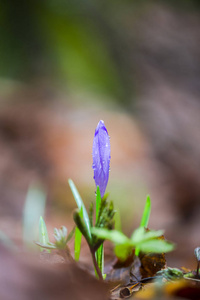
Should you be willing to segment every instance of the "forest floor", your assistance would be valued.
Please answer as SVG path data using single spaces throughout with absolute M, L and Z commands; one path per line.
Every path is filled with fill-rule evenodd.
M 31 102 L 24 101 L 27 95 L 23 95 L 21 103 L 15 105 L 12 101 L 8 104 L 2 105 L 0 113 L 0 148 L 2 154 L 0 158 L 0 193 L 1 199 L 0 230 L 14 242 L 20 250 L 18 255 L 11 253 L 2 245 L 0 252 L 0 259 L 5 279 L 1 274 L 0 283 L 0 292 L 6 295 L 3 299 L 66 299 L 66 293 L 68 299 L 117 299 L 121 297 L 135 297 L 134 299 L 178 299 L 200 299 L 200 289 L 198 280 L 185 279 L 169 282 L 165 285 L 157 280 L 156 283 L 148 282 L 147 277 L 154 277 L 159 269 L 165 268 L 166 264 L 173 268 L 185 268 L 183 272 L 196 269 L 196 259 L 194 255 L 194 249 L 199 246 L 198 230 L 199 226 L 198 212 L 190 222 L 180 222 L 178 210 L 175 203 L 170 202 L 170 188 L 160 167 L 153 154 L 150 141 L 143 133 L 139 124 L 132 116 L 118 110 L 106 109 L 103 105 L 99 106 L 89 104 L 83 107 L 76 104 L 66 104 L 61 101 L 48 103 L 39 101 Z M 53 232 L 53 228 L 63 225 L 70 229 L 73 225 L 72 211 L 76 207 L 67 183 L 67 178 L 73 178 L 84 199 L 88 199 L 86 205 L 94 198 L 95 186 L 93 182 L 92 163 L 92 143 L 95 127 L 100 119 L 104 119 L 111 138 L 111 168 L 108 189 L 116 206 L 121 212 L 122 227 L 128 235 L 138 226 L 147 194 L 151 194 L 152 204 L 152 210 L 149 227 L 153 229 L 164 229 L 166 238 L 172 241 L 177 245 L 175 251 L 166 255 L 166 259 L 162 256 L 156 262 L 150 258 L 146 267 L 144 260 L 133 257 L 128 267 L 124 266 L 116 271 L 112 266 L 116 260 L 112 251 L 112 247 L 108 244 L 105 251 L 105 264 L 110 273 L 116 272 L 114 282 L 99 282 L 91 273 L 91 261 L 87 247 L 84 243 L 79 264 L 60 261 L 56 253 L 53 259 L 48 256 L 38 258 L 38 254 L 25 251 L 22 245 L 23 227 L 22 221 L 23 209 L 29 184 L 33 182 L 40 182 L 48 192 L 45 218 L 49 233 Z M 10 292 L 2 283 L 10 281 L 14 286 Z M 157 266 L 155 270 L 146 274 L 141 274 L 142 268 L 150 269 Z M 130 272 L 134 267 L 135 273 L 139 274 L 136 282 Z M 29 297 L 29 293 L 36 289 L 38 293 L 37 297 Z M 73 252 L 73 243 L 69 243 L 69 247 Z M 134 290 L 143 290 L 135 295 Z

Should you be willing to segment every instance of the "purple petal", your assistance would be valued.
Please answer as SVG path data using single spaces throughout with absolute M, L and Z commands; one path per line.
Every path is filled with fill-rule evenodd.
M 110 139 L 106 128 L 103 121 L 101 120 L 98 124 L 96 129 L 95 132 L 93 143 L 93 161 L 94 179 L 97 187 L 97 185 L 99 185 L 101 196 L 102 197 L 103 197 L 107 186 L 109 176 L 110 162 Z

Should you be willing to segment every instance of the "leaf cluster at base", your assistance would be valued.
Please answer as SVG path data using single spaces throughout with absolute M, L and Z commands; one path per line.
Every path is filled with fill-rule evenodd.
M 92 228 L 92 233 L 96 235 L 99 239 L 107 239 L 113 242 L 115 246 L 115 253 L 118 258 L 123 261 L 130 255 L 133 249 L 137 247 L 143 252 L 148 253 L 148 252 L 155 253 L 165 253 L 174 250 L 174 244 L 170 242 L 160 238 L 163 234 L 163 230 L 153 231 L 146 231 L 144 227 L 140 227 L 134 231 L 130 238 L 129 238 L 121 232 L 116 230 L 112 230 L 96 228 Z
M 95 234 L 93 234 L 93 214 L 94 212 L 93 203 L 91 203 L 89 213 L 89 232 L 86 225 L 86 221 L 84 217 L 85 216 L 81 214 L 81 210 L 76 210 L 73 215 L 74 220 L 78 228 L 85 238 L 90 248 L 92 248 L 95 252 L 100 246 L 104 240 L 104 238 L 99 237 Z M 104 197 L 101 202 L 99 209 L 98 217 L 95 223 L 95 228 L 110 230 L 113 228 L 114 224 L 114 219 L 113 219 L 115 212 L 112 201 L 111 203 L 107 202 L 106 198 Z

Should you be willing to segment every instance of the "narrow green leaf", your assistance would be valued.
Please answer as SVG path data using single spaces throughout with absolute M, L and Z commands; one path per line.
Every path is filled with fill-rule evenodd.
M 96 257 L 97 263 L 102 274 L 103 276 L 104 272 L 104 248 L 102 243 L 96 252 Z
M 74 227 L 68 235 L 66 240 L 66 244 L 70 241 L 73 236 L 75 232 L 75 228 Z
M 45 222 L 42 216 L 40 216 L 39 225 L 39 240 L 40 244 L 44 244 L 44 245 L 48 243 L 49 243 L 49 239 L 47 230 Z M 41 252 L 45 250 L 42 247 L 41 246 L 40 249 Z M 50 253 L 50 250 L 47 251 Z
M 146 201 L 142 217 L 140 225 L 142 227 L 146 227 L 147 229 L 149 220 L 151 209 L 151 202 L 150 197 L 151 196 L 147 195 Z
M 45 249 L 50 249 L 48 250 L 53 249 L 51 250 L 56 249 L 58 248 L 52 243 L 43 244 L 38 242 L 35 242 L 35 244 Z
M 143 242 L 141 242 L 138 246 L 142 252 L 149 253 L 147 252 L 156 253 L 164 253 L 172 251 L 175 247 L 176 246 L 172 243 L 164 240 L 158 239 L 150 239 L 152 240 L 147 240 Z
M 89 218 L 85 207 L 80 195 L 75 185 L 71 179 L 69 179 L 68 182 L 70 187 L 75 200 L 79 209 L 80 210 L 82 206 L 83 212 L 83 217 L 88 233 L 87 233 L 90 237 L 91 239 L 91 231 Z
M 89 236 L 87 228 L 85 223 L 83 219 L 80 214 L 80 211 L 76 210 L 73 215 L 73 216 L 75 223 L 85 238 L 89 245 L 90 246 L 92 246 L 92 238 L 93 237 Z
M 97 263 L 102 274 L 103 276 L 104 272 L 104 248 L 102 243 L 101 245 L 96 252 L 96 257 Z M 101 204 L 101 197 L 100 190 L 99 186 L 97 186 L 96 193 L 96 223 L 97 221 L 99 216 L 99 212 Z
M 97 186 L 96 193 L 96 222 L 97 222 L 99 214 L 99 211 L 101 203 L 101 196 L 99 186 Z
M 141 220 L 140 227 L 147 228 L 148 226 L 149 219 L 151 210 L 151 202 L 150 197 L 151 196 L 147 195 L 146 201 L 143 213 Z M 139 251 L 141 250 L 137 247 L 135 250 L 135 255 L 138 256 L 139 256 Z
M 130 245 L 131 243 L 131 242 L 123 233 L 116 230 L 109 230 L 101 228 L 97 228 L 95 227 L 91 229 L 92 233 L 93 234 L 102 239 L 107 239 L 111 241 L 116 244 L 125 244 Z
M 74 255 L 75 261 L 79 261 L 80 254 L 81 248 L 81 244 L 82 234 L 78 227 L 76 227 L 75 232 L 74 248 Z M 81 219 L 83 216 L 83 208 L 81 207 L 80 214 Z
M 75 229 L 75 234 L 74 249 L 74 255 L 75 261 L 79 261 L 80 254 L 81 248 L 81 244 L 82 234 L 78 228 L 77 226 Z

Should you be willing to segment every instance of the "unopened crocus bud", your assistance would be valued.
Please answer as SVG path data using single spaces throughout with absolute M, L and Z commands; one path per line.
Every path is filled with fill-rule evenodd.
M 103 121 L 101 120 L 98 124 L 96 129 L 95 132 L 93 143 L 93 162 L 94 178 L 96 186 L 99 186 L 100 190 L 101 197 L 103 197 L 107 186 L 109 176 L 110 162 L 110 139 L 106 128 Z

